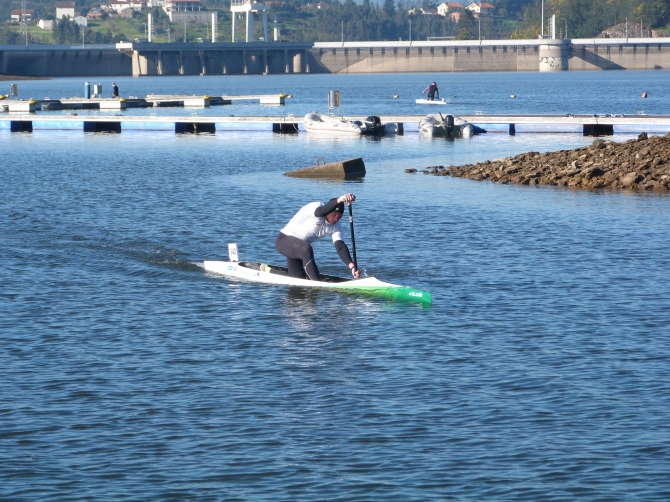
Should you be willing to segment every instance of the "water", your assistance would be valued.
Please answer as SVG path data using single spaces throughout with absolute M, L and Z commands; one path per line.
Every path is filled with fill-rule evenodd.
M 429 140 L 414 134 L 384 139 L 283 136 L 247 131 L 195 136 L 146 131 L 117 135 L 56 131 L 15 134 L 1 132 L 0 237 L 0 500 L 565 500 L 668 500 L 670 453 L 668 366 L 670 197 L 658 194 L 501 185 L 454 178 L 404 174 L 403 168 L 469 162 L 531 150 L 541 151 L 580 146 L 592 140 L 571 134 L 495 134 L 450 142 Z M 371 276 L 431 291 L 434 305 L 428 308 L 360 296 L 247 284 L 205 274 L 202 260 L 226 258 L 228 242 L 238 242 L 241 258 L 281 263 L 274 247 L 274 236 L 302 204 L 354 191 L 358 260 Z M 362 156 L 369 172 L 362 182 L 321 181 L 283 177 L 286 170 L 312 165 L 318 156 L 331 160 Z M 412 76 L 286 77 L 286 82 L 320 93 L 335 81 L 344 95 L 365 96 L 368 88 L 391 89 Z M 661 73 L 571 74 L 577 88 L 603 78 L 602 93 L 615 94 L 611 79 L 632 78 L 620 108 L 636 109 L 639 98 L 634 83 L 646 75 L 648 93 Z M 331 245 L 324 240 L 314 246 L 319 267 L 326 273 L 347 273 Z M 537 74 L 501 75 L 528 94 L 537 82 Z M 565 91 L 574 108 L 596 107 L 604 100 Z M 163 79 L 138 79 L 131 82 L 155 89 Z M 67 88 L 73 80 L 25 83 Z M 243 77 L 260 90 L 269 78 Z M 548 78 L 553 90 L 562 88 L 562 75 Z
M 474 114 L 477 110 L 487 114 L 501 113 L 508 114 L 592 114 L 635 114 L 640 111 L 656 114 L 670 114 L 670 99 L 667 94 L 667 71 L 622 71 L 610 72 L 507 73 L 503 72 L 423 74 L 359 75 L 331 74 L 246 76 L 207 76 L 159 77 L 76 78 L 18 82 L 20 98 L 57 98 L 84 97 L 84 82 L 102 83 L 104 97 L 111 97 L 111 82 L 117 82 L 121 96 L 144 97 L 148 94 L 207 95 L 292 94 L 284 106 L 259 106 L 257 102 L 243 102 L 228 106 L 217 106 L 204 109 L 165 108 L 129 109 L 123 114 L 144 115 L 156 114 L 161 115 L 284 115 L 291 113 L 300 116 L 312 111 L 326 112 L 328 91 L 335 88 L 341 91 L 342 113 L 354 115 L 377 114 L 412 114 L 435 113 L 438 107 L 415 104 L 415 98 L 426 98 L 422 91 L 431 81 L 436 80 L 442 97 L 450 101 L 450 105 L 438 109 L 457 114 Z M 118 111 L 77 111 L 78 114 L 115 115 Z M 648 92 L 648 98 L 640 99 L 642 92 Z M 397 92 L 399 99 L 392 98 Z

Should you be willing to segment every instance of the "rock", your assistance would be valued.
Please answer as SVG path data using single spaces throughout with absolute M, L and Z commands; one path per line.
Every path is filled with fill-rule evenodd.
M 641 176 L 636 172 L 632 172 L 627 174 L 620 180 L 623 187 L 630 187 L 635 184 L 636 184 L 644 178 Z
M 405 173 L 417 173 L 417 169 L 411 168 L 409 168 L 404 170 Z
M 597 139 L 593 141 L 592 146 L 597 149 L 601 149 L 605 147 L 605 141 L 601 139 Z
M 285 173 L 285 176 L 294 177 L 321 178 L 344 179 L 354 179 L 364 177 L 366 173 L 365 166 L 361 157 L 347 160 L 330 163 L 326 163 L 312 167 L 305 168 L 292 171 Z
M 582 173 L 585 179 L 589 179 L 601 176 L 606 173 L 600 168 L 598 167 L 593 167 L 587 170 L 586 170 Z
M 648 138 L 648 136 L 646 132 L 641 132 L 638 137 L 638 141 L 646 141 Z

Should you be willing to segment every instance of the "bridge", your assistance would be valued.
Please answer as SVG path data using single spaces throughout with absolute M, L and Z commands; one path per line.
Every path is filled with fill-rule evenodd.
M 637 70 L 670 69 L 670 38 L 631 38 L 627 39 L 546 39 L 524 40 L 342 42 L 310 43 L 260 41 L 216 43 L 121 43 L 113 45 L 68 45 L 0 46 L 0 74 L 53 77 L 89 76 L 214 75 L 239 74 L 456 72 L 499 71 L 532 71 Z

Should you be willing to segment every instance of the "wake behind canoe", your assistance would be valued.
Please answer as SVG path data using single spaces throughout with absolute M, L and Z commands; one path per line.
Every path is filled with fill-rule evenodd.
M 334 276 L 322 275 L 322 281 L 315 281 L 290 277 L 286 268 L 277 266 L 254 262 L 212 261 L 204 261 L 204 267 L 206 271 L 222 275 L 261 283 L 325 289 L 374 295 L 394 300 L 421 303 L 429 306 L 432 301 L 430 293 L 416 289 L 384 282 L 372 277 L 355 280 L 344 279 Z

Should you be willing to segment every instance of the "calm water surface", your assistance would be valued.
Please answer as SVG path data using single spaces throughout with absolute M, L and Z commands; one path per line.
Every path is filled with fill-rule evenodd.
M 0 500 L 670 500 L 670 282 L 670 196 L 653 194 L 502 185 L 403 173 L 404 168 L 479 161 L 531 150 L 544 151 L 583 146 L 592 140 L 571 134 L 491 134 L 449 143 L 410 135 L 383 139 L 283 136 L 247 131 L 194 137 L 147 131 L 113 135 L 38 130 L 32 135 L 1 132 L 0 176 Z M 202 270 L 203 260 L 227 258 L 227 242 L 238 242 L 241 258 L 281 263 L 273 244 L 277 232 L 304 203 L 336 196 L 354 191 L 358 259 L 369 275 L 431 291 L 434 305 L 427 308 L 359 296 L 248 284 L 210 275 Z M 502 74 L 500 95 L 486 111 L 504 110 L 513 84 L 530 92 L 541 78 L 566 95 L 574 112 L 636 111 L 641 90 L 652 92 L 663 72 L 570 75 Z M 183 79 L 206 88 L 232 81 L 261 90 L 276 79 L 303 89 L 281 113 L 298 113 L 315 105 L 301 94 L 335 87 L 361 101 L 431 76 L 258 77 Z M 369 173 L 359 183 L 284 178 L 286 170 L 312 165 L 318 156 L 331 160 L 363 156 Z M 329 273 L 346 273 L 329 241 L 314 246 L 320 267 Z M 171 92 L 180 79 L 116 79 L 122 92 L 134 85 Z M 599 77 L 602 92 L 613 96 L 619 81 L 627 93 L 616 107 L 573 90 L 591 88 Z M 78 80 L 20 83 L 32 89 L 81 87 Z M 482 75 L 447 75 L 455 83 L 473 82 Z M 665 97 L 659 100 L 647 113 L 667 113 Z M 559 97 L 544 94 L 551 112 L 559 111 Z M 528 102 L 524 111 L 538 113 L 544 104 Z M 497 87 L 484 81 L 483 100 Z M 266 107 L 247 107 L 265 115 Z

